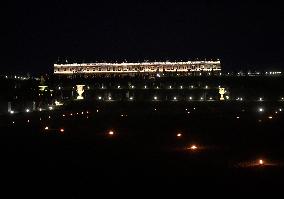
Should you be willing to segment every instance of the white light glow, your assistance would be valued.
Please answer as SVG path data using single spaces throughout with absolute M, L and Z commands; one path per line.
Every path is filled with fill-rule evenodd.
M 12 114 L 14 114 L 14 111 L 12 110 L 9 112 Z
M 46 125 L 45 130 L 48 130 L 50 128 L 47 126 Z
M 26 109 L 26 112 L 30 112 L 30 109 Z
M 97 98 L 100 100 L 103 98 L 100 96 Z
M 154 100 L 157 100 L 158 99 L 157 96 L 154 96 Z
M 131 100 L 133 100 L 133 97 L 128 98 Z
M 263 108 L 259 108 L 258 110 L 259 112 L 263 112 L 265 110 Z

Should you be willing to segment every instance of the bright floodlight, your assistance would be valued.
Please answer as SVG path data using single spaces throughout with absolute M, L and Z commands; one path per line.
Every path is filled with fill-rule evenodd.
M 189 149 L 194 150 L 198 149 L 197 148 L 197 146 L 195 145 L 191 145 Z
M 30 112 L 30 109 L 26 109 L 26 112 Z

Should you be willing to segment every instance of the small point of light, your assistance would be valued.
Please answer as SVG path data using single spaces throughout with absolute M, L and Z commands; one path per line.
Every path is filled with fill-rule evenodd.
M 194 107 L 193 109 L 195 110 L 197 108 Z
M 270 116 L 267 118 L 271 119 L 274 117 Z
M 65 114 L 61 115 L 64 117 L 65 117 Z
M 205 88 L 208 89 L 208 86 L 206 84 Z
M 97 98 L 100 100 L 103 98 L 100 96 Z
M 110 100 L 113 98 L 109 97 L 107 98 Z
M 171 89 L 172 87 L 170 84 L 169 88 Z
M 26 112 L 30 112 L 30 109 L 26 109 Z
M 179 133 L 178 132 L 177 137 L 181 137 L 182 135 L 183 134 Z
M 42 108 L 39 108 L 39 111 L 42 111 Z
M 131 87 L 132 88 L 134 88 L 133 84 Z
M 43 129 L 48 130 L 50 128 L 47 126 Z
M 157 100 L 157 96 L 154 96 L 154 100 Z
M 62 127 L 60 130 L 61 134 L 62 133 L 65 131 Z
M 87 114 L 90 114 L 88 113 L 90 112 L 86 111 Z
M 146 89 L 147 87 L 145 84 L 144 88 Z
M 96 112 L 98 113 L 99 111 L 97 108 Z
M 109 131 L 108 134 L 110 135 L 114 135 L 114 132 L 113 131 Z
M 189 97 L 189 100 L 192 100 L 192 97 Z
M 27 120 L 27 123 L 31 122 L 29 121 L 31 120 Z
M 12 110 L 9 112 L 12 114 L 14 114 L 14 111 Z
M 259 112 L 263 112 L 265 110 L 263 108 L 259 108 L 258 110 Z
M 133 97 L 128 98 L 131 100 L 133 100 Z
M 71 116 L 74 114 L 70 113 L 70 117 Z
M 181 89 L 183 89 L 183 86 L 180 86 Z
M 260 165 L 263 165 L 264 163 L 265 162 L 261 159 L 258 161 Z
M 174 100 L 177 100 L 177 97 L 174 97 Z
M 155 107 L 154 111 L 158 110 L 156 109 Z
M 82 116 L 84 113 L 85 112 L 81 112 Z
M 283 109 L 279 108 L 279 111 L 282 112 L 282 110 Z
M 239 119 L 241 117 L 237 116 L 236 118 Z
M 49 110 L 53 110 L 53 106 L 52 108 L 50 105 Z
M 16 122 L 12 121 L 13 124 Z
M 119 88 L 120 88 L 120 84 L 119 86 L 116 87 Z

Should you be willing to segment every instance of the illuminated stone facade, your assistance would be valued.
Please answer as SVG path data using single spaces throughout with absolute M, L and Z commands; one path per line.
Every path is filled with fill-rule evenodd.
M 67 64 L 54 64 L 54 74 L 64 74 L 68 75 L 75 74 L 130 74 L 143 73 L 148 74 L 160 72 L 160 73 L 165 72 L 176 72 L 180 73 L 195 72 L 212 72 L 212 73 L 221 71 L 221 64 L 219 60 L 215 61 L 198 61 L 176 62 L 152 62 L 130 63 L 85 63 L 77 64 L 79 63 Z

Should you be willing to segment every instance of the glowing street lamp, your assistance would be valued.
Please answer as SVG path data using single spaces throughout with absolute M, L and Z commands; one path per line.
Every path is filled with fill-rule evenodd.
M 178 132 L 177 137 L 181 137 L 182 135 L 183 134 L 179 133 Z
M 49 127 L 47 126 L 43 129 L 48 130 L 49 130 Z
M 111 129 L 108 133 L 108 135 L 112 135 L 110 136 L 114 135 L 114 133 Z
M 131 100 L 133 100 L 133 97 L 128 98 Z
M 259 112 L 264 112 L 264 109 L 263 108 L 259 108 L 258 111 Z
M 30 109 L 26 109 L 26 112 L 30 112 Z
M 175 100 L 177 100 L 177 97 L 172 98 Z
M 12 110 L 11 109 L 10 114 L 14 114 L 14 111 Z
M 103 98 L 100 96 L 97 98 L 100 100 Z
M 258 165 L 263 165 L 264 163 L 265 162 L 261 159 L 259 159 L 258 163 L 260 164 Z
M 157 100 L 158 99 L 157 96 L 154 96 L 154 100 Z
M 60 132 L 63 133 L 64 133 L 65 130 L 62 128 L 60 128 Z
M 192 97 L 190 95 L 189 100 L 192 100 Z

